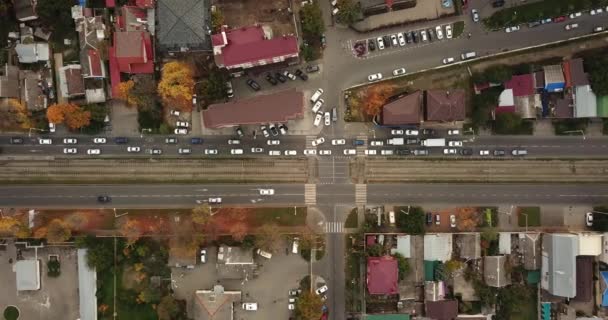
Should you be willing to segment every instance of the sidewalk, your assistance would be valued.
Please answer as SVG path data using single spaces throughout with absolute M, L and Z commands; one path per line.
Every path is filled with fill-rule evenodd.
M 415 7 L 401 10 L 394 11 L 376 15 L 369 16 L 362 21 L 354 23 L 351 28 L 359 32 L 367 32 L 376 30 L 382 28 L 388 28 L 414 22 L 434 20 L 443 17 L 451 15 L 455 15 L 455 7 L 445 8 L 441 6 L 441 1 L 418 1 Z M 441 21 L 441 23 L 448 23 L 451 21 Z M 452 16 L 460 20 L 462 20 L 457 16 Z M 436 26 L 437 22 L 434 23 Z

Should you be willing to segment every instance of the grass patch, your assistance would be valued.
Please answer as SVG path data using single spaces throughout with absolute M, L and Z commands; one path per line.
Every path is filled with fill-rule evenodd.
M 481 207 L 477 209 L 482 213 L 481 226 L 479 227 L 496 227 L 498 224 L 498 208 L 496 207 Z
M 564 119 L 562 120 L 555 120 L 552 122 L 554 129 L 556 135 L 580 135 L 585 133 L 588 123 L 588 119 Z
M 527 222 L 529 227 L 535 227 L 540 226 L 540 207 L 519 207 L 518 214 L 518 227 L 526 227 L 526 215 L 527 217 Z
M 357 228 L 358 226 L 358 208 L 353 208 L 349 214 L 346 220 L 345 224 L 345 228 Z
M 267 223 L 275 223 L 280 226 L 304 226 L 306 222 L 307 211 L 307 207 L 287 207 L 283 208 L 255 208 L 253 213 L 254 215 L 254 222 L 258 225 L 263 225 Z
M 361 312 L 361 299 L 360 301 L 361 294 L 360 290 L 361 286 L 360 281 L 360 257 L 358 253 L 355 253 L 355 248 L 352 247 L 351 235 L 345 235 L 346 250 L 345 279 L 345 308 L 347 312 Z M 356 237 L 353 234 L 352 237 Z
M 462 35 L 463 31 L 464 33 L 465 22 L 463 21 L 458 21 L 454 23 L 453 24 L 453 38 L 457 38 Z M 456 2 L 458 2 L 457 0 Z

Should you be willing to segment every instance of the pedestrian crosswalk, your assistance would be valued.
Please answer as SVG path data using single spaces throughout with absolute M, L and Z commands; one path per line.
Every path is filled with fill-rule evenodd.
M 325 233 L 343 233 L 345 232 L 344 227 L 344 223 L 342 222 L 326 222 L 325 225 Z
M 315 205 L 317 201 L 316 190 L 316 184 L 305 184 L 305 204 L 308 205 Z
M 366 136 L 357 136 L 356 140 L 363 140 L 364 142 L 364 144 L 356 146 L 357 154 L 358 155 L 365 155 L 365 151 L 367 148 L 368 141 L 368 137 Z
M 305 147 L 309 149 L 314 148 L 312 149 L 317 148 L 312 145 L 312 143 L 313 141 L 317 139 L 317 136 L 306 136 L 306 142 Z
M 367 185 L 365 184 L 356 184 L 355 187 L 355 203 L 358 205 L 365 205 L 367 202 Z

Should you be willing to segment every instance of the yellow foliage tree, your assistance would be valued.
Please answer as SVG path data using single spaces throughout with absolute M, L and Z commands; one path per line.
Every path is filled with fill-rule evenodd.
M 134 219 L 129 219 L 125 220 L 122 221 L 124 221 L 121 225 L 120 231 L 122 235 L 126 237 L 128 240 L 129 244 L 133 244 L 135 242 L 140 238 L 143 233 L 143 231 L 138 221 Z
M 47 228 L 46 237 L 49 242 L 64 242 L 68 240 L 71 236 L 71 231 L 67 223 L 59 219 L 53 219 L 49 224 Z
M 120 82 L 117 87 L 118 94 L 117 97 L 118 98 L 126 102 L 128 107 L 132 107 L 136 106 L 140 103 L 139 102 L 136 96 L 133 92 L 133 89 L 135 85 L 135 83 L 133 80 L 129 80 L 125 82 Z
M 19 232 L 19 230 L 21 227 L 21 222 L 18 220 L 12 217 L 3 217 L 1 218 L 0 219 L 0 234 L 7 235 L 14 235 Z
M 164 104 L 174 106 L 178 109 L 185 111 L 192 111 L 192 100 L 194 85 L 193 73 L 189 65 L 182 62 L 173 61 L 163 65 L 161 80 L 158 85 L 157 91 Z
M 61 123 L 65 123 L 70 129 L 78 129 L 82 127 L 86 126 L 90 124 L 91 112 L 83 110 L 80 106 L 73 104 L 67 103 L 65 104 L 54 104 L 47 108 L 47 117 L 48 121 L 57 124 Z
M 29 119 L 30 114 L 26 107 L 17 100 L 15 99 L 8 99 L 8 108 L 6 111 L 11 113 L 11 116 L 7 119 L 14 122 L 20 127 L 23 128 L 27 128 L 31 127 L 31 122 L 30 117 Z

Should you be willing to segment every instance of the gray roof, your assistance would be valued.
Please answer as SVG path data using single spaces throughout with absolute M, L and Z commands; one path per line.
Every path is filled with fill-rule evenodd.
M 556 296 L 572 298 L 576 297 L 576 257 L 578 253 L 578 239 L 577 235 L 571 234 L 543 234 L 542 253 L 541 286 L 551 294 Z
M 217 256 L 217 260 L 219 264 L 233 265 L 249 265 L 253 264 L 253 249 L 245 249 L 238 247 L 231 247 L 223 245 L 219 247 Z
M 521 251 L 522 249 L 524 264 L 524 269 L 529 270 L 536 270 L 540 269 L 541 264 L 540 241 L 540 233 L 520 233 L 519 240 L 519 246 Z
M 511 284 L 510 275 L 506 272 L 505 268 L 506 256 L 484 256 L 484 278 L 485 282 L 488 286 L 497 287 L 503 287 L 507 285 Z
M 0 76 L 0 98 L 19 98 L 19 69 L 15 66 L 5 65 L 2 76 Z
M 179 50 L 180 47 L 185 47 L 203 49 L 210 49 L 210 38 L 206 31 L 208 22 L 210 23 L 208 0 L 159 0 L 157 4 L 157 9 L 158 23 L 156 32 L 158 45 L 165 49 L 170 49 Z
M 596 96 L 589 85 L 583 85 L 581 86 L 576 86 L 574 98 L 575 102 L 574 115 L 577 118 L 592 118 L 597 117 L 597 100 Z
M 391 249 L 391 253 L 398 253 L 402 255 L 403 257 L 407 258 L 411 258 L 411 240 L 410 235 L 400 235 L 398 236 L 397 237 L 397 247 L 393 249 Z
M 28 44 L 18 44 L 15 46 L 15 50 L 18 56 L 19 63 L 33 63 L 41 61 L 48 61 L 50 56 L 50 52 L 49 48 L 48 43 L 32 43 Z
M 79 301 L 80 319 L 85 320 L 97 320 L 97 306 L 96 289 L 97 284 L 96 271 L 88 267 L 86 260 L 87 249 L 77 249 L 78 263 L 78 277 L 79 285 L 78 283 Z
M 23 291 L 40 290 L 40 264 L 39 260 L 18 260 L 13 267 L 13 271 L 16 272 L 16 286 L 18 291 Z
M 466 259 L 477 259 L 481 257 L 480 238 L 480 233 L 466 233 L 464 234 L 456 234 L 455 239 L 456 245 L 460 253 L 460 257 Z
M 220 285 L 215 285 L 212 290 L 197 290 L 194 294 L 194 303 L 192 308 L 194 320 L 205 320 L 209 319 L 218 320 L 230 320 L 234 318 L 234 303 L 241 300 L 241 291 L 227 291 Z
M 13 5 L 14 7 L 16 18 L 20 21 L 27 21 L 35 19 L 37 19 L 37 16 L 34 9 L 33 5 L 32 0 L 15 0 Z

